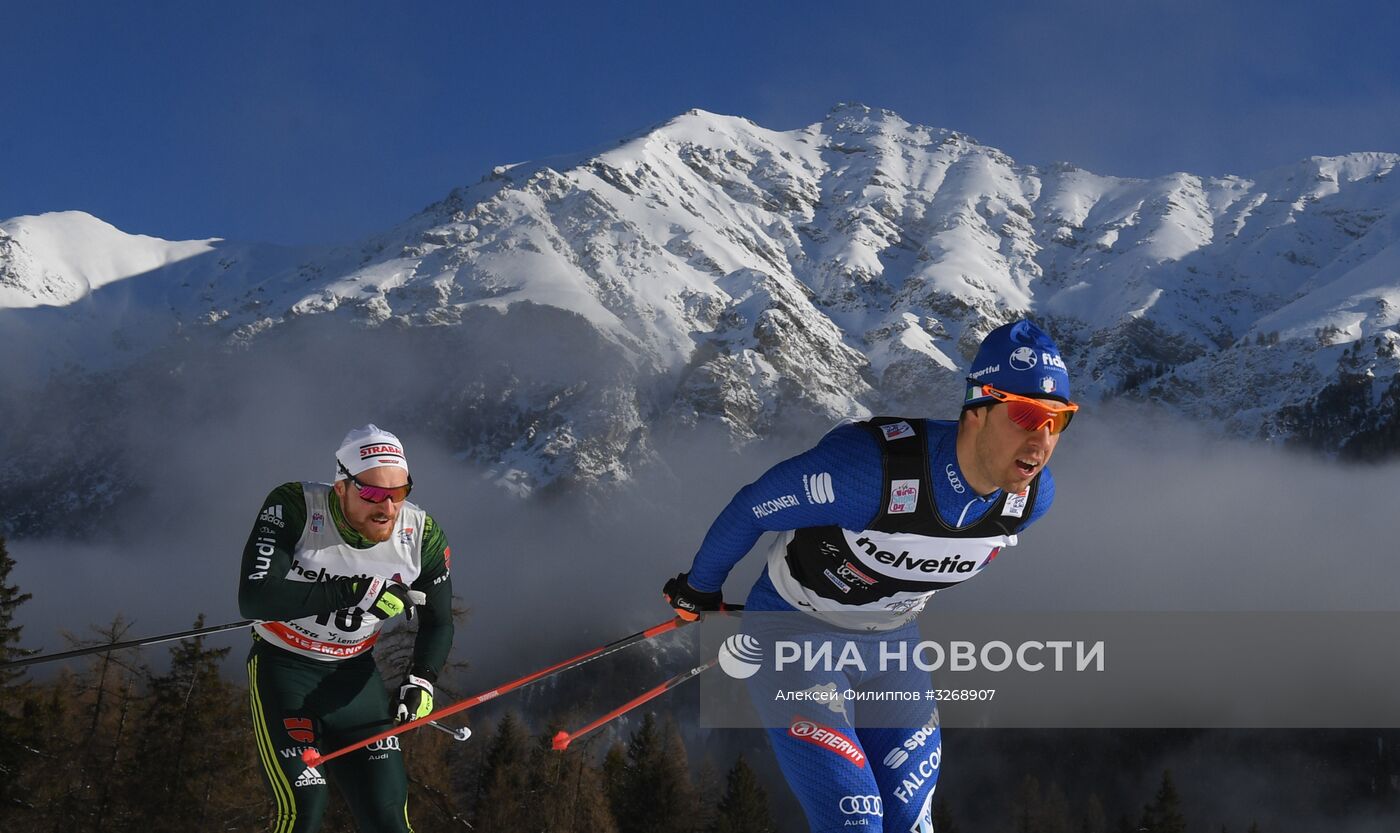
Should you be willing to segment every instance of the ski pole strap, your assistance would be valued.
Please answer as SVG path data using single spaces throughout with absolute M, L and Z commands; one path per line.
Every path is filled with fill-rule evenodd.
M 571 733 L 564 731 L 558 732 L 552 740 L 552 748 L 557 751 L 564 751 L 572 741 L 596 729 L 639 706 L 692 679 L 716 665 L 718 661 L 717 657 L 701 665 L 679 674 L 579 729 Z
M 418 727 L 427 723 L 471 708 L 509 692 L 538 682 L 629 646 L 675 630 L 690 623 L 677 617 L 586 652 L 451 705 L 418 719 L 408 722 L 324 755 L 311 748 L 302 751 L 302 759 L 307 765 L 313 767 L 374 743 Z
M 109 652 L 128 648 L 146 646 L 251 626 L 256 620 L 244 620 L 220 625 L 210 626 L 164 635 L 104 644 L 57 653 L 32 656 L 0 663 L 0 669 L 7 669 L 73 658 L 90 654 Z

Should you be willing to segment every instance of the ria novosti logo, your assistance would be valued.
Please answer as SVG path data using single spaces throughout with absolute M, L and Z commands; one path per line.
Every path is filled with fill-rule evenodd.
M 771 652 L 772 670 L 779 673 L 800 669 L 804 672 L 820 671 L 829 673 L 906 671 L 912 666 L 922 671 L 970 672 L 980 670 L 1003 672 L 1014 666 L 1020 671 L 1034 673 L 1049 670 L 1055 672 L 1104 672 L 1106 668 L 1106 644 L 1103 639 L 1091 643 L 1081 640 L 1030 640 L 1014 645 L 998 640 L 980 644 L 964 640 L 953 640 L 946 644 L 930 640 L 918 641 L 899 639 L 869 643 L 864 651 L 861 644 L 847 639 L 824 639 L 820 640 L 775 640 Z M 757 673 L 770 656 L 759 640 L 741 632 L 726 639 L 718 652 L 718 663 L 731 678 L 747 679 Z
M 746 679 L 754 675 L 761 667 L 763 656 L 761 643 L 751 635 L 740 633 L 732 636 L 725 640 L 720 649 L 718 659 L 721 668 L 730 676 L 736 679 Z

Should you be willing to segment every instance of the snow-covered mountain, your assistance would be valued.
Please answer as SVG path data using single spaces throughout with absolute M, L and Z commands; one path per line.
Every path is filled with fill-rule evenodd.
M 558 481 L 623 479 L 648 456 L 653 433 L 712 422 L 743 443 L 799 415 L 821 421 L 899 408 L 952 416 L 967 361 L 983 333 L 1026 314 L 1046 324 L 1063 346 L 1080 399 L 1127 397 L 1154 400 L 1237 434 L 1366 456 L 1400 448 L 1400 177 L 1392 174 L 1400 155 L 1375 152 L 1309 160 L 1246 177 L 1207 178 L 1181 173 L 1144 181 L 1099 175 L 1065 164 L 1029 166 L 957 132 L 910 124 L 892 112 L 842 104 L 817 124 L 793 131 L 770 131 L 745 119 L 693 111 L 599 151 L 500 168 L 401 224 L 356 246 L 317 250 L 204 241 L 172 242 L 127 235 L 90 216 L 69 212 L 0 222 L 0 345 L 30 351 L 29 383 L 58 366 L 118 375 L 183 339 L 249 347 L 311 320 L 375 329 L 492 332 L 504 354 L 526 356 L 541 337 L 564 338 L 570 362 L 625 370 L 581 385 L 547 362 L 511 367 L 508 393 L 474 378 L 450 394 L 441 434 L 511 487 L 526 493 Z

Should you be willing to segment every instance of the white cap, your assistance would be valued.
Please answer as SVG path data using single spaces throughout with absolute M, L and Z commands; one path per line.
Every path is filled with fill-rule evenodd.
M 384 466 L 392 466 L 408 471 L 408 467 L 401 442 L 395 435 L 382 429 L 371 423 L 361 428 L 350 430 L 336 454 L 338 464 L 335 479 L 340 480 L 347 477 L 341 467 L 352 475 L 357 475 L 369 469 Z

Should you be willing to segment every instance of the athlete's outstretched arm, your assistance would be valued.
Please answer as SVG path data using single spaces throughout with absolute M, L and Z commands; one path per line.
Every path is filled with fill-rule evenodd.
M 450 574 L 450 549 L 444 533 L 430 514 L 424 522 L 424 541 L 422 547 L 422 571 L 411 587 L 426 594 L 426 602 L 418 607 L 419 623 L 411 665 L 409 673 L 435 681 L 447 658 L 453 641 L 454 625 L 452 614 L 452 588 Z
M 266 621 L 287 620 L 333 612 L 356 604 L 361 594 L 353 589 L 354 578 L 346 578 L 314 582 L 291 581 L 286 578 L 292 567 L 292 554 L 306 521 L 306 504 L 301 484 L 293 482 L 276 487 L 266 498 L 243 552 L 238 595 L 240 612 L 244 617 Z
M 865 430 L 855 425 L 842 425 L 827 434 L 814 448 L 774 465 L 757 480 L 740 490 L 712 524 L 692 564 L 687 581 L 694 589 L 704 592 L 718 591 L 731 570 L 742 559 L 764 532 L 833 525 L 862 530 L 877 516 L 883 487 L 882 460 L 879 447 Z

